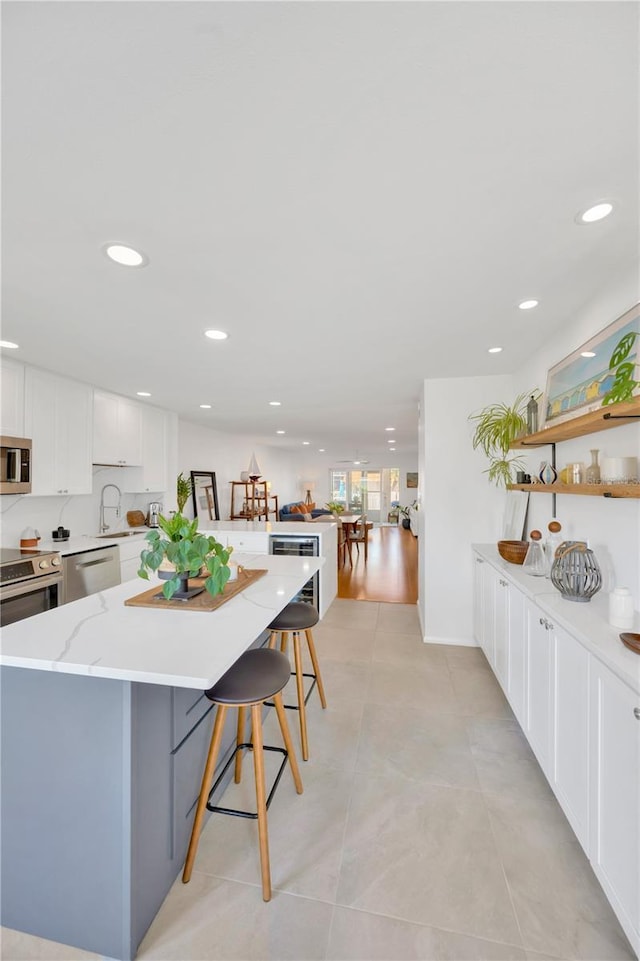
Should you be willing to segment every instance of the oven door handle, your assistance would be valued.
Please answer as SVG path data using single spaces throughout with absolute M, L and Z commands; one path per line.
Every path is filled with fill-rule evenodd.
M 3 585 L 0 591 L 0 601 L 46 589 L 52 586 L 61 586 L 63 582 L 63 576 L 60 572 L 55 574 L 42 576 L 19 582 L 12 584 Z

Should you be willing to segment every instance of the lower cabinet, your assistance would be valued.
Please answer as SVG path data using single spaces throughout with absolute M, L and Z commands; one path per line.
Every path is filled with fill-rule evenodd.
M 640 697 L 596 659 L 592 659 L 590 684 L 591 700 L 591 725 L 590 730 L 592 767 L 590 802 L 590 858 L 595 871 L 637 953 L 640 946 L 640 786 L 638 773 L 640 754 Z
M 560 626 L 533 600 L 524 594 L 518 583 L 476 553 L 474 596 L 475 636 L 484 651 L 575 834 L 586 853 L 625 932 L 637 954 L 640 950 L 640 693 L 635 692 L 566 629 Z
M 550 623 L 549 630 L 551 638 L 552 722 L 552 761 L 551 776 L 553 789 L 579 841 L 587 854 L 589 853 L 589 717 L 590 709 L 589 684 L 590 654 L 578 641 L 562 629 Z

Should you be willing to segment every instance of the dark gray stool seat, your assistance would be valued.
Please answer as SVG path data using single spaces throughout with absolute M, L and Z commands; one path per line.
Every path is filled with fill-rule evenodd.
M 293 637 L 293 645 L 295 668 L 294 674 L 296 678 L 297 704 L 284 704 L 285 708 L 299 711 L 300 734 L 303 760 L 307 761 L 309 756 L 306 714 L 306 704 L 316 684 L 322 707 L 326 709 L 326 700 L 311 628 L 319 622 L 319 614 L 315 607 L 307 603 L 294 601 L 288 604 L 269 625 L 271 635 L 269 645 L 272 650 L 275 646 L 277 635 L 281 635 L 281 652 L 286 654 L 289 632 Z M 300 647 L 300 635 L 303 631 L 305 635 L 313 667 L 313 673 L 304 673 L 302 665 L 302 657 Z M 304 677 L 311 678 L 312 682 L 306 695 L 304 691 Z
M 263 899 L 268 902 L 271 897 L 271 889 L 267 821 L 267 812 L 285 766 L 289 762 L 297 794 L 304 792 L 288 726 L 281 693 L 290 676 L 290 663 L 285 654 L 268 648 L 246 651 L 234 664 L 205 694 L 217 707 L 208 755 L 204 771 L 182 879 L 185 884 L 190 880 L 206 810 L 255 819 L 258 823 Z M 242 755 L 245 750 L 253 751 L 257 812 L 253 813 L 213 805 L 210 800 L 231 764 L 235 762 L 235 782 L 241 781 Z M 212 783 L 227 713 L 233 706 L 238 708 L 236 747 L 213 785 Z M 273 699 L 285 748 L 264 745 L 262 731 L 262 708 L 269 697 Z M 264 764 L 264 750 L 283 754 L 283 759 L 267 798 L 265 786 Z M 246 708 L 251 713 L 251 741 L 244 742 Z
M 271 631 L 281 632 L 286 631 L 299 631 L 309 629 L 316 625 L 319 620 L 319 615 L 316 609 L 310 604 L 302 602 L 290 602 L 271 623 L 268 628 Z
M 245 652 L 222 677 L 214 686 L 205 692 L 206 697 L 216 703 L 236 706 L 264 700 L 271 698 L 285 687 L 290 675 L 290 666 L 288 658 L 280 652 L 269 649 L 259 649 Z

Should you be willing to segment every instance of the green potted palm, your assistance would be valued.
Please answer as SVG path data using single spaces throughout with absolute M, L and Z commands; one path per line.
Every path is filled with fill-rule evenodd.
M 331 502 L 326 502 L 325 507 L 336 517 L 340 514 L 344 512 L 344 505 L 336 501 L 329 501 Z
M 229 558 L 234 548 L 226 548 L 213 537 L 198 533 L 198 519 L 191 521 L 177 512 L 169 519 L 159 515 L 159 530 L 151 530 L 145 537 L 150 546 L 141 552 L 138 577 L 149 580 L 149 571 L 157 573 L 158 577 L 165 580 L 162 590 L 164 597 L 169 601 L 173 596 L 184 600 L 205 590 L 213 597 L 221 593 L 230 576 Z M 189 590 L 188 585 L 189 577 L 201 576 L 204 570 L 208 573 L 203 586 Z
M 527 434 L 527 404 L 531 396 L 538 398 L 539 392 L 528 391 L 518 395 L 512 405 L 500 403 L 487 406 L 476 414 L 470 415 L 469 420 L 476 424 L 472 442 L 474 449 L 480 448 L 489 459 L 489 466 L 486 471 L 489 480 L 498 486 L 513 483 L 512 471 L 523 469 L 524 463 L 521 455 L 510 453 L 511 443 Z

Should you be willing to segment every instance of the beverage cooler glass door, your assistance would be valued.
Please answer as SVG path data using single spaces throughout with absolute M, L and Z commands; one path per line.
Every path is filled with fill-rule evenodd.
M 272 535 L 269 539 L 269 553 L 273 555 L 318 556 L 318 537 L 302 537 L 281 535 L 276 537 Z M 291 601 L 300 601 L 311 604 L 315 609 L 319 611 L 318 580 L 318 573 L 315 573 Z

